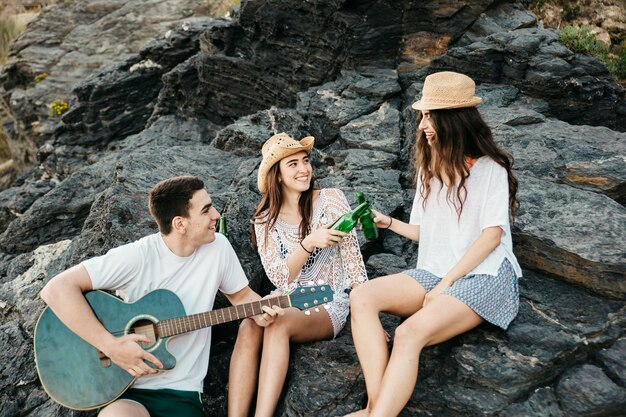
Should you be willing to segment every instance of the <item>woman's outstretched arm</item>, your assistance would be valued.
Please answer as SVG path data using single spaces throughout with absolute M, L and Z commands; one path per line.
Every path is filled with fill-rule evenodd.
M 416 242 L 419 241 L 420 231 L 420 226 L 416 224 L 410 224 L 403 222 L 388 215 L 385 215 L 373 209 L 372 210 L 374 217 L 374 221 L 376 222 L 376 226 L 380 229 L 388 229 L 404 237 L 412 240 Z

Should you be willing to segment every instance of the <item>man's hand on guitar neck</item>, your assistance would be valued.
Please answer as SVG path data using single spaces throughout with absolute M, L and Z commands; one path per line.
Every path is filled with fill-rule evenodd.
M 148 365 L 146 361 L 153 364 L 160 370 L 163 366 L 157 357 L 146 351 L 139 345 L 140 342 L 153 343 L 148 336 L 137 334 L 130 334 L 113 339 L 103 350 L 103 353 L 109 358 L 118 366 L 126 371 L 133 377 L 138 378 L 144 375 L 157 373 L 158 370 Z
M 281 307 L 273 305 L 272 308 L 265 306 L 262 307 L 265 313 L 250 317 L 255 321 L 258 326 L 262 327 L 266 327 L 272 324 L 277 317 L 284 315 L 284 311 Z
M 264 297 L 263 298 L 254 291 L 248 286 L 233 294 L 225 294 L 226 296 L 233 305 L 243 304 L 264 299 L 272 298 L 281 295 L 280 293 L 276 294 L 269 294 Z M 266 327 L 273 323 L 278 316 L 284 315 L 284 310 L 280 307 L 274 304 L 271 308 L 267 306 L 262 306 L 261 308 L 264 312 L 258 315 L 249 317 L 254 320 L 256 324 L 262 327 Z

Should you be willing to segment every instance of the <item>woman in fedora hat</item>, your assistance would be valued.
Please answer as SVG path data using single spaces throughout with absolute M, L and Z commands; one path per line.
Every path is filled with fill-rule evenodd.
M 475 107 L 482 101 L 474 95 L 474 82 L 467 76 L 452 72 L 439 72 L 426 77 L 422 93 L 422 99 L 413 104 L 413 108 L 420 111 L 415 157 L 417 183 L 415 197 L 409 223 L 375 212 L 377 226 L 419 242 L 417 267 L 401 273 L 374 279 L 355 289 L 350 295 L 352 332 L 357 353 L 364 374 L 369 402 L 365 409 L 351 415 L 397 416 L 410 398 L 417 380 L 420 353 L 424 347 L 440 343 L 469 330 L 486 321 L 505 329 L 517 314 L 519 301 L 518 284 L 521 269 L 512 251 L 510 220 L 517 211 L 517 182 L 512 172 L 512 157 L 495 144 L 490 130 Z M 396 330 L 392 350 L 389 354 L 384 331 L 378 318 L 379 312 L 386 312 L 407 318 Z
M 315 309 L 308 315 L 294 308 L 288 309 L 266 329 L 247 319 L 242 322 L 231 360 L 229 379 L 228 416 L 248 416 L 255 391 L 257 395 L 255 416 L 273 416 L 287 372 L 291 342 L 300 343 L 334 338 L 344 326 L 349 312 L 349 300 L 344 290 L 366 281 L 367 277 L 355 231 L 348 234 L 327 228 L 335 219 L 351 209 L 343 193 L 337 189 L 319 189 L 315 187 L 312 168 L 309 157 L 314 141 L 314 137 L 306 137 L 298 141 L 283 132 L 273 136 L 262 146 L 263 157 L 258 174 L 258 188 L 263 196 L 253 215 L 253 242 L 257 247 L 266 274 L 279 291 L 289 294 L 298 287 L 323 281 L 333 288 L 335 300 L 321 308 Z

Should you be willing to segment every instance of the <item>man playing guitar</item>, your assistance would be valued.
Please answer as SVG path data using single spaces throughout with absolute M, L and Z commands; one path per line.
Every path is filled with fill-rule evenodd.
M 180 335 L 170 341 L 168 347 L 177 360 L 175 368 L 164 372 L 158 372 L 163 366 L 157 357 L 142 348 L 139 344 L 154 342 L 140 334 L 113 335 L 100 323 L 82 293 L 95 289 L 115 290 L 124 301 L 132 303 L 154 289 L 166 289 L 176 293 L 189 315 L 212 309 L 218 289 L 234 304 L 241 304 L 262 299 L 250 288 L 237 256 L 226 238 L 215 231 L 220 216 L 204 186 L 203 181 L 196 177 L 185 176 L 172 178 L 159 182 L 149 193 L 149 209 L 159 228 L 159 232 L 111 250 L 105 255 L 84 261 L 52 278 L 42 290 L 41 297 L 66 326 L 137 380 L 123 395 L 103 408 L 99 416 L 165 417 L 174 415 L 188 417 L 204 416 L 200 397 L 209 362 L 211 335 L 211 327 Z M 264 327 L 270 325 L 283 311 L 279 306 L 262 306 L 264 313 L 253 317 L 257 324 Z

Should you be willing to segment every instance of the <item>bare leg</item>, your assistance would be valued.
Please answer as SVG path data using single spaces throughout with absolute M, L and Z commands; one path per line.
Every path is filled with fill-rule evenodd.
M 406 317 L 416 312 L 422 305 L 426 291 L 415 279 L 405 274 L 398 274 L 382 277 L 369 281 L 355 288 L 350 294 L 352 331 L 355 346 L 365 379 L 368 398 L 367 410 L 371 409 L 376 401 L 383 377 L 389 358 L 389 354 L 383 327 L 380 322 L 379 313 L 384 312 Z
M 309 316 L 294 308 L 285 309 L 285 315 L 276 319 L 273 324 L 267 327 L 264 334 L 257 399 L 257 404 L 255 416 L 260 417 L 265 416 L 269 417 L 273 416 L 286 376 L 289 362 L 290 350 L 290 342 L 301 343 L 320 340 L 332 339 L 334 333 L 331 321 L 326 309 L 320 309 L 319 313 L 314 312 Z
M 409 318 L 396 329 L 393 350 L 384 375 L 377 400 L 370 413 L 370 417 L 397 416 L 409 400 L 416 384 L 418 372 L 419 356 L 423 347 L 443 342 L 455 336 L 465 332 L 479 325 L 484 320 L 461 301 L 449 295 L 440 295 L 424 308 Z
M 98 415 L 100 417 L 151 417 L 145 407 L 138 403 L 133 401 L 121 399 L 114 402 L 105 407 Z
M 253 397 L 256 390 L 260 360 L 260 354 L 264 330 L 251 319 L 245 319 L 241 323 L 233 352 L 231 358 L 229 370 L 228 401 L 228 417 L 247 417 L 249 412 Z

